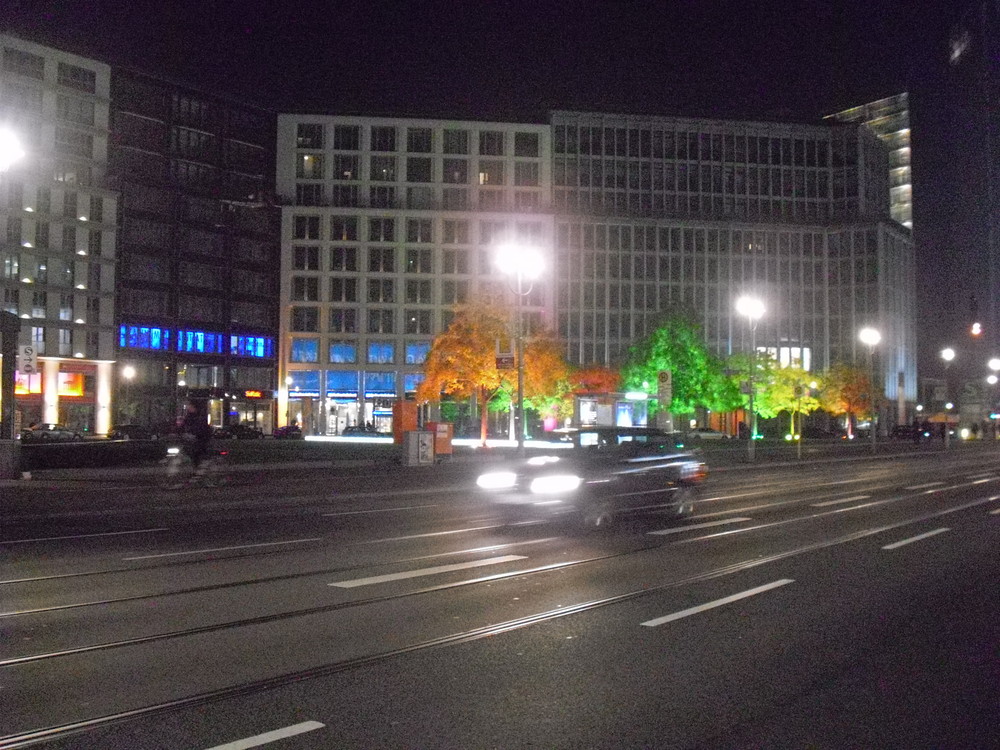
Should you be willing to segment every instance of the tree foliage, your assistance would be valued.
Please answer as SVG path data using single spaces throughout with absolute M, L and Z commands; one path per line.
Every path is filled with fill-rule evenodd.
M 873 412 L 872 383 L 868 374 L 863 368 L 845 363 L 836 363 L 823 375 L 823 384 L 819 396 L 820 405 L 825 410 L 837 416 L 846 415 L 850 418 L 856 418 L 861 415 L 869 415 Z
M 769 418 L 784 412 L 791 414 L 792 428 L 793 434 L 797 414 L 808 414 L 820 408 L 820 401 L 812 387 L 813 382 L 819 387 L 819 381 L 815 375 L 802 369 L 798 364 L 787 367 L 778 367 L 774 368 L 765 387 L 756 398 L 755 407 L 759 415 Z
M 571 374 L 571 381 L 574 394 L 591 394 L 614 393 L 620 389 L 622 377 L 620 373 L 610 368 L 600 365 L 593 365 L 578 369 Z
M 716 411 L 726 411 L 736 408 L 740 402 L 739 388 L 734 379 L 726 375 L 722 361 L 710 354 L 705 346 L 700 327 L 691 315 L 679 310 L 667 312 L 649 335 L 632 347 L 621 373 L 624 387 L 628 390 L 643 391 L 656 396 L 659 373 L 664 370 L 672 371 L 672 401 L 668 404 L 657 404 L 656 410 L 678 413 L 690 413 L 700 406 Z

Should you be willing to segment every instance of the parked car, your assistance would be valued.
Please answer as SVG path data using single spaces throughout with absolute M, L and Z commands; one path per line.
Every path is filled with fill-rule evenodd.
M 720 431 L 707 427 L 700 427 L 691 430 L 688 435 L 691 437 L 700 440 L 722 440 L 729 439 L 730 436 Z
M 109 439 L 114 440 L 150 440 L 157 439 L 158 435 L 150 428 L 135 424 L 123 424 L 115 427 L 108 435 Z
M 50 423 L 39 423 L 31 426 L 27 429 L 22 431 L 21 438 L 23 442 L 69 442 L 81 440 L 82 437 L 80 433 L 65 426 L 60 424 Z
M 253 424 L 239 423 L 237 424 L 216 428 L 213 433 L 213 437 L 220 439 L 235 439 L 239 440 L 256 439 L 260 439 L 264 436 L 261 428 Z
M 285 426 L 279 427 L 273 430 L 272 437 L 276 439 L 303 439 L 303 434 L 301 429 L 296 424 L 291 424 Z
M 477 484 L 487 503 L 509 521 L 565 515 L 589 526 L 604 526 L 620 515 L 665 510 L 678 518 L 692 513 L 699 491 L 699 485 L 706 475 L 706 467 L 697 451 L 685 447 L 683 435 L 650 428 L 632 427 L 589 427 L 566 433 L 570 440 L 570 447 L 492 468 L 477 478 Z

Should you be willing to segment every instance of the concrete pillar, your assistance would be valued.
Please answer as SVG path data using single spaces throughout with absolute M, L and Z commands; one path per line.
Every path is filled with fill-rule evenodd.
M 98 362 L 97 367 L 96 390 L 96 409 L 94 430 L 96 435 L 107 435 L 112 429 L 112 390 L 113 362 Z
M 59 423 L 59 398 L 58 391 L 60 364 L 59 359 L 42 359 L 43 381 L 42 389 L 43 401 L 43 414 L 42 421 L 46 423 Z

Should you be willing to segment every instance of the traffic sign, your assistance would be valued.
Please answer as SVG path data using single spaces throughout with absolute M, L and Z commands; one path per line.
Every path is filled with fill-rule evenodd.
M 37 350 L 32 343 L 27 345 L 21 345 L 18 347 L 17 370 L 21 375 L 36 374 L 38 371 Z
M 511 354 L 496 355 L 496 368 L 499 370 L 511 370 L 515 369 L 515 356 Z
M 661 409 L 666 406 L 672 401 L 672 372 L 668 370 L 659 371 L 658 378 L 658 397 Z

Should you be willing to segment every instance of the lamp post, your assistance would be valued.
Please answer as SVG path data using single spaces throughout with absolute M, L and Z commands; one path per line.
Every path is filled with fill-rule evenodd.
M 765 312 L 764 304 L 760 299 L 748 296 L 742 296 L 736 300 L 736 310 L 738 314 L 747 318 L 751 334 L 750 361 L 748 383 L 750 419 L 750 432 L 748 444 L 748 461 L 755 462 L 755 445 L 757 430 L 757 421 L 754 402 L 755 394 L 754 381 L 756 365 L 756 330 L 758 322 Z
M 0 440 L 14 440 L 15 436 L 15 394 L 15 364 L 14 360 L 17 344 L 20 322 L 14 315 L 4 315 L 0 335 L 2 342 L 3 362 L 0 371 Z M 0 132 L 0 185 L 2 185 L 2 175 L 15 163 L 24 157 L 25 153 L 16 135 L 10 130 L 3 128 Z
M 124 393 L 124 403 L 119 411 L 119 418 L 123 421 L 128 421 L 128 417 L 123 414 L 127 411 L 131 401 L 131 388 L 132 382 L 136 376 L 136 369 L 131 365 L 125 365 L 120 372 L 125 384 Z
M 870 429 L 871 435 L 871 444 L 873 455 L 876 451 L 876 392 L 874 358 L 874 350 L 881 340 L 881 334 L 877 329 L 870 327 L 864 327 L 859 332 L 859 340 L 868 347 L 868 359 L 870 382 L 870 393 L 871 415 Z
M 513 243 L 507 243 L 498 247 L 495 258 L 495 264 L 501 272 L 515 283 L 511 288 L 516 296 L 515 329 L 515 338 L 517 373 L 516 435 L 518 456 L 522 458 L 525 454 L 524 368 L 523 302 L 526 296 L 531 293 L 534 281 L 541 275 L 543 268 L 543 260 L 541 252 L 536 248 Z

